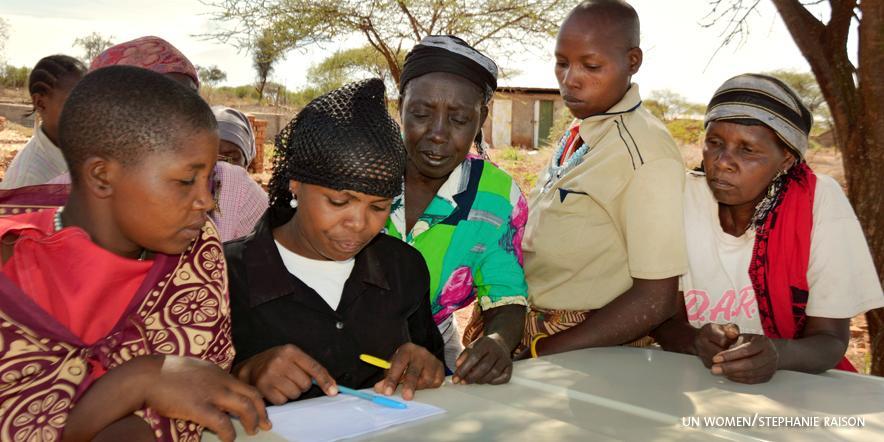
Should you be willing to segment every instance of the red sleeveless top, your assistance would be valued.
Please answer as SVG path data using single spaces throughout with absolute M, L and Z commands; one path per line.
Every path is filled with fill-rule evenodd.
M 153 261 L 139 261 L 118 256 L 96 245 L 85 231 L 77 227 L 67 227 L 55 233 L 53 219 L 57 209 L 47 209 L 0 219 L 0 238 L 12 233 L 19 235 L 13 249 L 13 255 L 2 267 L 2 272 L 38 305 L 85 343 L 90 345 L 107 336 L 120 319 L 153 265 Z

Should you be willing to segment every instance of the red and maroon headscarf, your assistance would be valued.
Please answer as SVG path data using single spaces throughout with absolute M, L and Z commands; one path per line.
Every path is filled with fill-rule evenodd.
M 194 65 L 173 45 L 161 38 L 153 36 L 146 36 L 137 39 L 115 45 L 101 53 L 91 62 L 90 71 L 113 65 L 126 65 L 140 67 L 162 74 L 176 73 L 185 75 L 191 78 L 199 88 L 199 79 Z

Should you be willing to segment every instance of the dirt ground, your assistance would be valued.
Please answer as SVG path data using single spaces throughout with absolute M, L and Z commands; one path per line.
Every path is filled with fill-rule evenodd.
M 0 179 L 5 173 L 6 169 L 16 154 L 28 141 L 32 132 L 25 128 L 10 123 L 6 123 L 6 128 L 0 131 Z
M 490 154 L 493 161 L 513 175 L 525 194 L 534 186 L 538 174 L 547 164 L 552 153 L 550 148 L 535 150 L 505 149 L 491 149 Z M 851 339 L 846 357 L 863 373 L 867 373 L 870 362 L 868 351 L 869 346 L 866 319 L 861 314 L 851 321 Z M 32 129 L 8 123 L 5 129 L 0 130 L 0 178 L 17 152 L 24 146 L 33 132 Z M 815 149 L 806 154 L 808 162 L 816 172 L 830 175 L 844 186 L 844 176 L 840 154 L 834 149 Z M 686 165 L 693 167 L 698 164 L 701 156 L 699 145 L 681 146 Z M 255 176 L 256 180 L 266 185 L 269 179 L 272 160 L 272 146 L 268 144 L 265 153 L 265 161 L 267 172 Z M 461 328 L 467 324 L 472 313 L 472 305 L 458 311 L 456 315 Z

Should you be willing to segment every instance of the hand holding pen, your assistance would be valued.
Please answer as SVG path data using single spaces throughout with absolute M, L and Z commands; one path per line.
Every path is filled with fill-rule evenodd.
M 439 387 L 445 379 L 444 369 L 441 361 L 423 347 L 410 343 L 405 343 L 397 349 L 390 361 L 390 368 L 386 371 L 384 379 L 375 384 L 374 389 L 377 393 L 389 396 L 394 393 L 398 385 L 402 385 L 402 398 L 406 400 L 413 400 L 415 390 Z
M 694 347 L 695 353 L 701 360 L 707 368 L 711 368 L 713 364 L 713 357 L 721 352 L 730 348 L 736 343 L 740 335 L 739 327 L 735 324 L 719 324 L 709 323 L 700 328 L 697 332 L 694 342 Z

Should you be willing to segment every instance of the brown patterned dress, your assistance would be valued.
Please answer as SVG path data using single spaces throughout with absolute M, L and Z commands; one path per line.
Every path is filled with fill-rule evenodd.
M 69 412 L 88 388 L 93 378 L 89 373 L 97 367 L 108 371 L 137 356 L 161 354 L 192 357 L 210 361 L 224 369 L 229 369 L 234 355 L 231 339 L 226 263 L 215 226 L 208 221 L 200 235 L 185 253 L 176 256 L 157 254 L 145 280 L 117 324 L 107 336 L 88 346 L 35 303 L 4 275 L 0 274 L 0 441 L 49 441 L 60 440 Z M 202 428 L 191 422 L 164 418 L 149 408 L 138 412 L 151 426 L 158 441 L 199 441 Z M 6 216 L 48 206 L 12 204 L 0 194 L 0 208 Z

